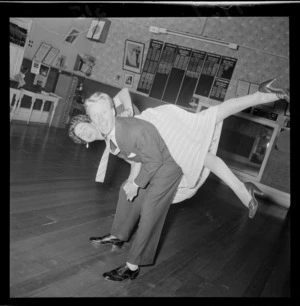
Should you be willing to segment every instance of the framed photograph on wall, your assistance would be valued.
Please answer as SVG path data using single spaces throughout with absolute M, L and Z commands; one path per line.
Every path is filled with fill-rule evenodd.
M 236 97 L 240 97 L 248 95 L 250 84 L 249 82 L 241 80 L 239 80 L 237 85 L 236 96 Z
M 134 75 L 125 73 L 124 81 L 124 85 L 130 87 L 134 86 L 133 85 Z
M 130 40 L 125 40 L 125 45 L 123 63 L 123 70 L 131 71 L 132 72 L 137 73 L 141 73 L 141 69 L 143 60 L 144 48 L 145 45 L 143 43 L 137 42 Z
M 48 75 L 50 70 L 50 67 L 42 64 L 40 66 L 39 73 L 35 75 L 35 77 L 33 83 L 35 85 L 37 85 L 43 88 L 45 87 L 47 80 Z
M 111 22 L 111 21 L 105 18 L 101 18 L 99 19 L 95 19 L 91 22 L 89 30 L 87 34 L 87 38 L 101 43 L 105 43 L 108 32 Z
M 54 66 L 59 67 L 57 68 L 63 69 L 65 67 L 66 61 L 66 56 L 62 54 L 58 54 L 60 55 L 56 58 Z
M 60 51 L 57 49 L 53 47 L 51 49 L 43 60 L 43 63 L 47 64 L 45 65 L 50 65 L 54 60 L 56 58 Z
M 254 93 L 258 91 L 259 87 L 259 84 L 255 83 L 250 83 L 249 94 L 248 92 L 249 95 Z
M 79 71 L 87 75 L 88 76 L 90 76 L 92 72 L 92 70 L 96 63 L 96 58 L 87 54 L 78 53 L 73 70 L 75 71 Z
M 199 98 L 197 97 L 192 97 L 190 102 L 189 103 L 189 104 L 193 110 L 197 110 L 197 109 L 199 102 Z
M 71 45 L 75 43 L 80 33 L 81 32 L 77 29 L 73 27 L 69 30 L 69 31 L 64 41 L 66 43 L 71 44 Z
M 45 57 L 50 50 L 51 49 L 51 45 L 47 44 L 43 42 L 42 42 L 40 46 L 35 54 L 33 58 L 34 61 L 42 62 Z
M 50 68 L 50 67 L 43 65 L 40 66 L 39 75 L 40 75 L 46 78 L 47 78 Z
M 37 75 L 38 73 L 39 75 L 40 70 L 41 62 L 38 62 L 34 60 L 32 62 L 31 70 L 30 72 Z

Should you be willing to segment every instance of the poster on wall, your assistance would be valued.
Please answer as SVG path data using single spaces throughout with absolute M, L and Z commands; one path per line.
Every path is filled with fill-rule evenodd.
M 47 77 L 50 69 L 50 67 L 43 65 L 41 65 L 40 68 L 39 75 L 44 76 L 42 77 Z
M 211 91 L 215 76 L 217 74 L 221 59 L 221 56 L 216 54 L 208 53 L 206 58 L 204 64 L 198 83 L 195 92 L 195 94 L 200 95 L 205 97 L 209 97 L 210 91 Z
M 103 18 L 99 18 L 101 19 L 95 19 L 91 22 L 89 30 L 87 34 L 87 38 L 101 43 L 105 43 L 108 33 L 111 22 L 109 19 Z
M 61 69 L 64 68 L 65 68 L 66 62 L 66 56 L 62 54 L 61 54 L 56 58 L 55 62 L 54 66 L 55 66 Z
M 143 60 L 144 48 L 144 44 L 139 42 L 132 41 L 127 39 L 126 41 L 125 39 L 125 46 L 123 62 L 123 70 L 131 71 L 132 72 L 136 73 L 140 73 Z
M 225 98 L 229 85 L 237 60 L 238 59 L 223 56 L 220 63 L 217 74 L 215 79 L 210 93 L 209 98 L 212 99 L 222 102 L 226 99 Z
M 240 80 L 239 79 L 237 86 L 236 97 L 241 97 L 247 95 L 249 91 L 250 83 L 246 81 Z
M 43 60 L 43 64 L 44 63 L 48 65 L 50 65 L 54 60 L 59 53 L 60 51 L 57 49 L 52 47 L 50 51 L 48 53 Z
M 162 51 L 163 46 L 164 42 L 151 39 L 148 51 L 144 65 L 142 74 L 137 87 L 137 91 L 139 91 L 148 94 L 152 85 L 158 66 L 158 62 L 160 58 Z
M 201 96 L 223 102 L 225 98 L 237 61 L 237 59 L 203 51 L 154 40 L 151 40 L 148 51 L 142 74 L 138 83 L 137 90 L 146 94 L 150 97 L 190 108 L 190 104 L 191 100 L 194 95 Z
M 197 97 L 192 97 L 189 103 L 189 105 L 192 111 L 195 112 L 197 111 L 198 106 L 199 102 L 199 98 Z
M 203 51 L 195 50 L 191 51 L 191 55 L 184 79 L 181 88 L 179 95 L 177 99 L 176 104 L 187 107 L 189 107 L 189 104 L 193 96 L 197 82 L 202 70 L 205 58 L 207 53 Z
M 68 44 L 74 44 L 79 36 L 80 32 L 80 30 L 73 27 L 72 26 L 65 38 L 64 42 Z
M 254 93 L 258 91 L 259 87 L 259 84 L 254 83 L 250 83 L 249 94 L 248 92 L 249 95 Z
M 89 76 L 92 74 L 92 70 L 96 63 L 96 58 L 92 56 L 87 54 L 79 53 L 77 56 L 74 67 L 74 71 L 79 71 L 83 73 L 87 76 Z
M 225 98 L 226 93 L 229 85 L 229 80 L 222 79 L 220 78 L 216 78 L 214 81 L 209 98 L 212 99 L 223 102 Z
M 124 85 L 130 87 L 134 86 L 133 85 L 134 75 L 132 74 L 128 74 L 126 73 L 124 77 Z
M 175 61 L 173 66 L 169 77 L 168 82 L 163 95 L 162 100 L 169 103 L 175 103 L 179 92 L 181 87 L 182 82 L 190 59 L 191 53 L 191 49 L 185 47 L 179 46 L 177 50 L 177 55 L 176 53 Z
M 174 63 L 175 59 L 176 53 L 178 46 L 173 44 L 167 43 L 165 43 L 159 63 L 157 72 L 155 76 L 151 90 L 149 96 L 157 99 L 161 100 L 162 97 L 167 83 L 168 78 Z
M 36 75 L 39 74 L 40 70 L 41 62 L 38 62 L 34 60 L 33 59 L 31 69 L 31 73 L 36 74 Z
M 217 77 L 229 80 L 231 79 L 233 73 L 237 60 L 238 59 L 223 56 L 218 70 Z
M 51 48 L 51 45 L 47 44 L 43 42 L 42 42 L 40 46 L 35 54 L 33 58 L 33 60 L 40 62 L 42 62 L 42 61 L 45 57 Z

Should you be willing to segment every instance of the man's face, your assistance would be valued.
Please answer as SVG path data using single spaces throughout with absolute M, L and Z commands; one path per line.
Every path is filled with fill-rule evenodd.
M 96 103 L 92 103 L 88 106 L 87 111 L 87 113 L 90 117 L 92 121 L 97 127 L 101 132 L 101 133 L 105 135 L 109 134 L 112 130 L 114 126 L 115 122 L 115 111 L 113 107 L 112 109 L 110 102 L 104 97 L 105 98 L 100 98 Z

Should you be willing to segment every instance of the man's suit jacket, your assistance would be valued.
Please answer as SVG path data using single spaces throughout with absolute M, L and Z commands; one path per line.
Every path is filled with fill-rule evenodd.
M 145 188 L 157 171 L 164 165 L 177 166 L 176 162 L 172 158 L 168 149 L 164 141 L 154 125 L 152 123 L 132 117 L 128 118 L 120 117 L 116 117 L 115 130 L 115 135 L 118 146 L 120 150 L 119 157 L 130 161 L 142 163 L 141 169 L 138 175 L 134 181 L 140 188 Z

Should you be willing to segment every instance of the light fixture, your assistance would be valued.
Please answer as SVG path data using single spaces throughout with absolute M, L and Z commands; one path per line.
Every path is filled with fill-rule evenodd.
M 189 38 L 206 42 L 223 46 L 227 47 L 231 49 L 237 50 L 238 49 L 238 45 L 233 43 L 229 43 L 227 42 L 214 39 L 203 36 L 193 34 L 185 32 L 182 32 L 170 30 L 163 28 L 156 27 L 154 26 L 150 26 L 149 31 L 156 34 L 168 34 Z

